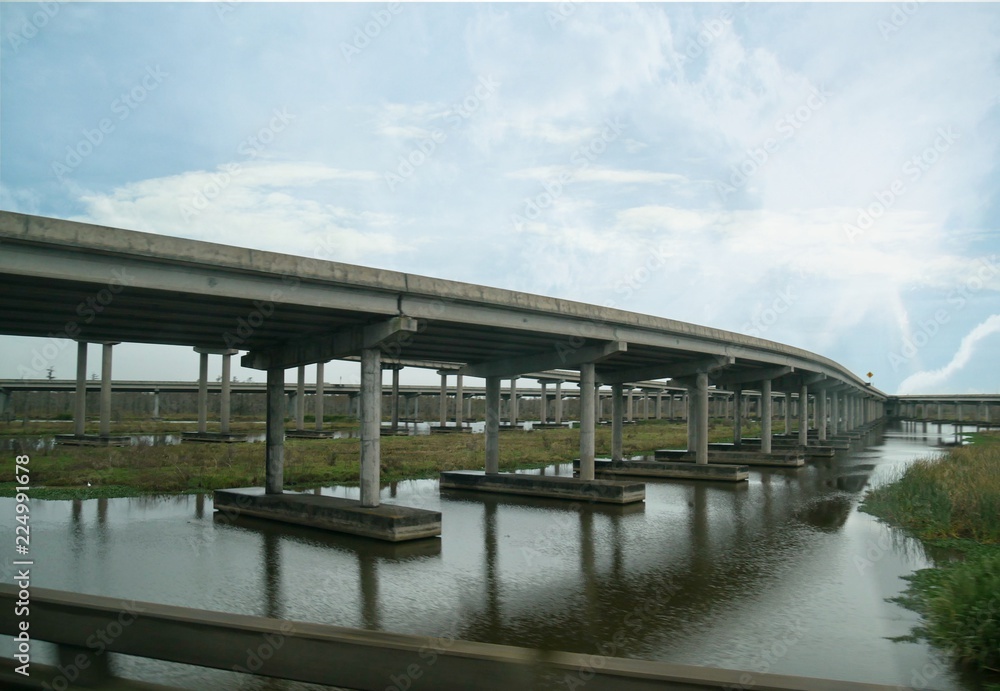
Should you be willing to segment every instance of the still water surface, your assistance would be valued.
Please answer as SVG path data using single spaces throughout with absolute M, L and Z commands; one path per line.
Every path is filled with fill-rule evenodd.
M 792 470 L 751 470 L 750 482 L 737 485 L 647 480 L 645 503 L 628 507 L 582 507 L 562 501 L 440 492 L 435 480 L 401 482 L 383 489 L 383 501 L 442 511 L 443 538 L 395 546 L 252 519 L 228 520 L 213 514 L 211 497 L 178 496 L 76 501 L 32 501 L 33 586 L 208 609 L 415 634 L 667 661 L 678 663 L 909 686 L 931 671 L 924 685 L 938 689 L 974 689 L 975 682 L 958 678 L 927 645 L 887 640 L 907 633 L 917 620 L 915 613 L 885 601 L 906 586 L 900 577 L 930 564 L 918 542 L 856 510 L 867 486 L 885 481 L 914 459 L 940 452 L 939 437 L 890 428 L 867 448 Z M 118 657 L 114 665 L 124 675 L 191 688 L 288 689 L 306 687 L 190 667 Z M 332 487 L 317 492 L 357 498 L 357 488 Z M 3 524 L 13 516 L 13 499 L 0 499 Z M 566 464 L 534 472 L 569 475 L 572 469 Z M 10 638 L 3 638 L 0 653 L 10 656 Z

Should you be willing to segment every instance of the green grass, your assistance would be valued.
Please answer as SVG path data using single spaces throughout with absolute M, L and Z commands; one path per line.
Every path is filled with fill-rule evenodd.
M 56 446 L 50 451 L 29 452 L 32 495 L 38 498 L 85 498 L 155 493 L 202 492 L 228 487 L 261 485 L 264 481 L 264 445 L 258 444 L 186 444 L 163 446 L 95 447 Z M 485 453 L 485 435 L 444 434 L 408 437 L 384 437 L 381 441 L 381 478 L 384 482 L 431 477 L 443 470 L 483 468 Z M 360 441 L 356 438 L 318 440 L 289 438 L 285 442 L 285 484 L 291 488 L 359 482 Z M 537 467 L 578 458 L 579 429 L 554 429 L 530 432 L 503 432 L 500 439 L 500 465 L 503 470 Z M 625 427 L 623 437 L 626 455 L 646 454 L 663 447 L 683 448 L 686 443 L 686 427 L 682 424 L 647 421 Z M 595 440 L 597 455 L 610 455 L 611 431 L 609 426 L 598 427 Z M 13 477 L 13 451 L 0 460 L 0 477 Z M 714 440 L 731 439 L 731 427 L 715 425 L 709 435 Z M 14 482 L 0 483 L 0 496 L 12 496 Z
M 872 490 L 865 498 L 863 507 L 866 511 L 910 530 L 924 540 L 965 538 L 987 543 L 1000 543 L 1000 444 L 986 444 L 955 448 L 943 459 L 921 459 L 909 466 L 895 481 Z
M 976 432 L 963 435 L 968 439 L 971 444 L 979 446 L 995 444 L 1000 444 L 1000 432 L 990 431 L 985 432 Z
M 941 567 L 921 570 L 908 577 L 909 585 L 907 591 L 895 601 L 921 613 L 924 621 L 906 640 L 925 639 L 940 649 L 948 651 L 953 659 L 960 664 L 1000 674 L 1000 548 L 972 543 L 961 544 L 952 541 L 949 545 L 963 555 L 962 560 Z
M 942 458 L 919 460 L 908 467 L 892 482 L 868 492 L 861 509 L 911 531 L 932 548 L 942 548 L 958 555 L 957 559 L 942 560 L 935 568 L 921 570 L 910 576 L 907 591 L 896 601 L 921 613 L 923 622 L 908 639 L 925 639 L 940 649 L 948 651 L 956 662 L 990 673 L 1000 672 L 1000 444 L 995 443 L 997 435 L 982 435 L 990 440 L 969 446 L 956 448 Z

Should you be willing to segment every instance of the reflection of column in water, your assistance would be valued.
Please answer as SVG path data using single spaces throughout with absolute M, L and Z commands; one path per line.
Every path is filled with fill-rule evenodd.
M 736 525 L 736 529 L 735 533 L 738 544 L 744 544 L 749 537 L 748 533 L 748 518 L 746 514 L 747 504 L 747 491 L 746 483 L 734 483 L 740 486 L 731 488 L 732 508 L 732 512 Z
M 102 549 L 101 556 L 105 556 L 103 550 L 108 545 L 110 529 L 107 523 L 108 502 L 108 498 L 99 498 L 97 501 L 97 537 L 99 545 Z
M 398 482 L 395 481 L 390 483 L 389 487 L 390 491 L 390 498 L 397 498 Z
M 763 524 L 769 529 L 773 522 L 774 496 L 774 486 L 775 476 L 768 472 L 761 472 L 761 485 L 763 497 L 763 502 L 761 516 L 763 520 Z M 818 478 L 824 474 L 821 469 L 817 469 L 816 476 Z
M 499 567 L 498 563 L 497 508 L 495 502 L 484 502 L 483 524 L 485 555 L 486 559 L 484 579 L 486 588 L 487 612 L 490 632 L 496 632 L 501 628 Z
M 612 573 L 615 581 L 621 583 L 625 575 L 624 570 L 623 537 L 621 523 L 621 515 L 617 514 L 610 514 L 609 519 L 611 521 L 612 541 Z
M 280 553 L 280 542 L 281 538 L 270 529 L 263 529 L 263 555 L 265 580 L 264 584 L 265 592 L 265 616 L 272 618 L 280 618 L 282 609 L 280 587 L 281 576 Z
M 364 628 L 372 630 L 380 630 L 380 612 L 378 590 L 378 579 L 377 558 L 363 550 L 358 550 L 358 557 L 361 595 L 362 603 L 362 624 Z
M 199 493 L 196 495 L 196 499 L 195 514 L 196 518 L 201 519 L 204 517 L 204 502 L 205 496 L 203 493 Z
M 596 572 L 596 559 L 594 541 L 594 519 L 593 512 L 587 507 L 582 507 L 579 514 L 580 522 L 580 549 L 581 571 L 583 578 L 583 593 L 586 609 L 585 623 L 587 639 L 587 649 L 595 649 L 602 639 L 600 625 L 601 619 L 600 598 L 601 594 Z
M 691 499 L 688 504 L 691 509 L 691 518 L 690 523 L 691 531 L 692 571 L 703 577 L 709 576 L 712 565 L 710 551 L 707 491 L 704 483 L 697 483 L 691 489 Z

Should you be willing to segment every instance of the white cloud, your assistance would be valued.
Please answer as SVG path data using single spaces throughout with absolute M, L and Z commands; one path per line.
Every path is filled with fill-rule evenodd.
M 214 171 L 197 171 L 130 183 L 105 193 L 81 192 L 80 199 L 87 211 L 76 220 L 254 248 L 350 262 L 374 261 L 377 256 L 408 250 L 416 244 L 414 240 L 395 236 L 390 228 L 404 226 L 387 213 L 354 208 L 358 187 L 381 181 L 378 175 L 368 171 L 342 170 L 311 163 L 263 163 L 229 164 Z
M 590 167 L 582 168 L 570 166 L 541 166 L 511 171 L 505 176 L 512 179 L 530 179 L 544 181 L 566 176 L 574 182 L 595 182 L 615 184 L 651 184 L 684 183 L 689 182 L 685 176 L 673 173 L 645 170 L 624 170 L 601 167 Z
M 953 379 L 972 362 L 977 350 L 985 339 L 994 334 L 1000 332 L 1000 314 L 993 314 L 974 328 L 963 338 L 957 350 L 950 361 L 940 369 L 917 372 L 907 377 L 898 387 L 898 393 L 902 395 L 912 394 L 957 393 Z M 992 367 L 994 360 L 986 366 Z

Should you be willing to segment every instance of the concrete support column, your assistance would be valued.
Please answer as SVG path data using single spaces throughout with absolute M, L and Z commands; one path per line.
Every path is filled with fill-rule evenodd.
M 198 432 L 203 435 L 207 430 L 207 402 L 208 396 L 207 389 L 208 367 L 208 352 L 202 352 L 198 354 L 200 359 L 199 366 L 199 373 L 197 402 L 198 412 Z
M 772 445 L 772 400 L 771 396 L 772 385 L 770 380 L 761 381 L 761 451 L 764 453 L 771 453 Z
M 594 480 L 595 474 L 595 407 L 594 403 L 595 393 L 595 363 L 584 363 L 580 368 L 580 480 Z
M 659 390 L 656 394 L 655 405 L 655 419 L 660 420 L 662 419 L 662 398 L 663 392 Z
M 558 380 L 555 384 L 556 389 L 554 406 L 555 424 L 562 424 L 563 405 L 561 389 L 562 382 Z
M 790 424 L 791 394 L 786 391 L 783 396 L 784 422 L 785 427 L 784 434 L 787 436 L 791 434 Z
M 447 404 L 448 400 L 447 391 L 447 375 L 442 373 L 440 376 L 441 377 L 439 398 L 439 424 L 442 429 L 446 427 L 447 417 Z
M 305 365 L 299 365 L 297 369 L 297 381 L 294 412 L 295 428 L 298 432 L 304 430 L 305 396 Z
M 283 452 L 285 407 L 284 380 L 285 372 L 283 368 L 269 368 L 267 372 L 266 395 L 266 448 L 265 493 L 270 494 L 281 494 L 283 490 Z
M 692 415 L 691 410 L 693 403 L 693 396 L 687 394 L 684 398 L 686 405 L 684 406 L 685 414 L 687 441 L 687 450 L 693 453 L 696 440 L 696 415 Z
M 963 416 L 962 405 L 960 402 L 956 402 L 955 407 L 956 405 L 956 417 L 957 421 L 962 422 L 963 420 Z
M 513 426 L 517 425 L 518 411 L 517 377 L 510 380 L 510 394 L 509 415 L 510 425 Z
M 159 410 L 160 406 L 160 393 L 157 388 L 153 393 L 153 412 L 152 416 L 154 420 L 160 420 L 160 414 Z
M 619 461 L 623 459 L 623 430 L 624 408 L 624 389 L 623 384 L 612 384 L 612 460 Z
M 315 426 L 315 431 L 321 431 L 323 427 L 325 387 L 324 376 L 324 362 L 316 362 L 316 387 L 314 408 Z
M 825 390 L 820 390 L 816 399 L 816 412 L 818 432 L 818 439 L 824 442 L 827 438 L 827 394 Z
M 87 353 L 88 343 L 84 342 L 78 342 L 77 351 L 76 392 L 74 418 L 74 432 L 76 436 L 82 436 L 85 432 L 86 406 L 86 387 Z
M 499 433 L 500 411 L 500 377 L 496 376 L 486 377 L 486 403 L 485 440 L 485 450 L 486 454 L 485 465 L 485 474 L 497 474 L 499 470 Z
M 111 400 L 112 378 L 112 350 L 115 343 L 104 343 L 102 349 L 102 371 L 100 405 L 100 435 L 107 438 L 110 434 Z
M 400 366 L 392 366 L 392 382 L 391 405 L 391 420 L 390 429 L 394 435 L 398 430 L 400 414 L 399 405 L 399 388 Z
M 831 433 L 834 437 L 840 433 L 840 427 L 839 416 L 840 418 L 839 402 L 840 394 L 836 391 L 831 392 L 831 408 L 830 425 Z
M 459 430 L 463 428 L 464 401 L 463 380 L 463 374 L 457 374 L 456 383 L 455 416 L 456 428 Z
M 361 357 L 361 380 L 360 393 L 361 423 L 360 427 L 361 439 L 361 462 L 360 475 L 361 507 L 376 507 L 380 504 L 379 489 L 382 387 L 382 374 L 379 348 L 364 348 Z
M 232 353 L 224 353 L 222 356 L 222 373 L 220 397 L 220 425 L 221 433 L 228 434 L 230 430 L 231 396 L 231 359 Z
M 799 429 L 798 438 L 800 446 L 806 446 L 808 442 L 808 385 L 802 384 L 800 389 L 798 415 Z
M 733 418 L 734 422 L 734 434 L 733 439 L 735 448 L 741 448 L 742 442 L 743 397 L 741 384 L 734 387 L 734 392 L 733 396 L 734 404 Z
M 708 425 L 709 421 L 708 410 L 708 378 L 707 373 L 701 372 L 696 375 L 696 384 L 694 392 L 695 404 L 691 409 L 696 415 L 695 435 L 697 440 L 695 449 L 696 463 L 703 465 L 708 464 Z
M 540 405 L 540 422 L 543 424 L 547 423 L 547 385 L 545 381 L 540 381 L 541 392 Z
M 673 404 L 674 396 L 673 392 L 669 392 L 667 398 L 667 418 L 670 419 L 674 418 L 673 411 Z
M 937 407 L 937 420 L 941 420 L 943 416 L 942 408 L 942 404 L 938 402 Z
M 630 386 L 627 396 L 627 411 L 626 413 L 628 422 L 632 422 L 634 419 L 634 406 L 633 391 Z

